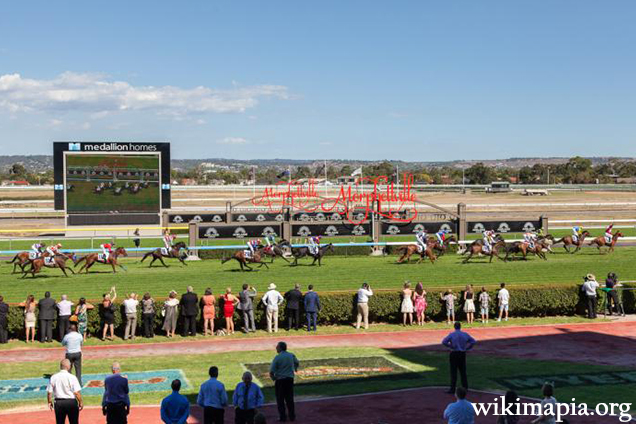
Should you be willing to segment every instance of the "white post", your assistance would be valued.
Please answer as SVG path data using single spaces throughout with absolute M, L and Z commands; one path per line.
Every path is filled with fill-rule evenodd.
M 325 178 L 324 185 L 325 197 L 329 196 L 328 195 L 327 181 L 328 174 L 327 169 L 327 162 L 328 161 L 324 160 L 324 174 Z

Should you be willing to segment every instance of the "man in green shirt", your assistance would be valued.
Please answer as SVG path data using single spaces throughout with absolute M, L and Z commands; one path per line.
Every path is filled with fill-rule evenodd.
M 289 421 L 295 421 L 294 395 L 293 391 L 294 385 L 294 376 L 299 366 L 299 362 L 295 355 L 287 351 L 287 344 L 284 342 L 279 342 L 276 347 L 277 355 L 272 362 L 270 368 L 270 376 L 275 383 L 275 392 L 279 415 L 279 422 L 286 422 L 289 415 Z

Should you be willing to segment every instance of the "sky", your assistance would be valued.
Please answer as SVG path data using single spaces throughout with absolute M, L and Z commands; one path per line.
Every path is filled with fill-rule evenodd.
M 5 2 L 0 20 L 0 154 L 50 154 L 55 140 L 169 141 L 174 158 L 301 159 L 334 159 L 432 161 L 553 156 L 636 156 L 636 1 L 555 0 L 335 1 L 112 1 L 104 2 L 56 1 Z

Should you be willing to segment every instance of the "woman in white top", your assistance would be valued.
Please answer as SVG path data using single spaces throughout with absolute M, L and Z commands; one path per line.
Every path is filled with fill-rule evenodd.
M 34 343 L 36 318 L 35 313 L 36 305 L 34 295 L 29 295 L 25 301 L 20 303 L 19 306 L 24 307 L 26 338 L 26 343 Z
M 403 288 L 402 293 L 402 297 L 401 310 L 403 317 L 403 325 L 406 326 L 408 317 L 409 325 L 413 325 L 413 317 L 414 307 L 412 298 L 413 296 L 413 291 L 410 287 L 410 282 L 405 282 Z

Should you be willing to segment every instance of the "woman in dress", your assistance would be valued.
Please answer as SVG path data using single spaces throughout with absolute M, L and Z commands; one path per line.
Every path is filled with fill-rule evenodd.
M 179 304 L 179 300 L 176 298 L 177 294 L 174 290 L 169 293 L 169 297 L 164 303 L 162 313 L 165 318 L 164 319 L 163 329 L 166 333 L 166 337 L 171 337 L 173 338 L 175 334 L 177 321 L 178 317 L 177 310 Z
M 226 330 L 228 334 L 234 334 L 234 324 L 233 320 L 234 310 L 239 301 L 231 292 L 231 288 L 228 287 L 225 294 L 222 297 L 224 301 L 223 306 L 223 312 L 226 323 Z
M 19 306 L 24 307 L 25 322 L 26 338 L 26 343 L 34 343 L 36 318 L 35 313 L 36 305 L 34 295 L 29 295 L 25 301 L 20 303 Z
M 410 282 L 405 282 L 403 288 L 402 292 L 402 296 L 401 311 L 403 315 L 403 325 L 406 326 L 408 317 L 409 325 L 412 325 L 413 321 L 413 314 L 414 310 L 413 299 L 413 290 L 409 287 L 411 287 Z
M 144 333 L 144 338 L 150 338 L 154 337 L 154 330 L 155 308 L 155 302 L 149 293 L 145 293 L 143 297 L 141 302 L 142 310 L 142 317 Z
M 417 324 L 421 326 L 425 323 L 425 311 L 427 307 L 426 294 L 427 294 L 423 287 L 422 283 L 418 281 L 418 283 L 413 294 L 413 298 L 416 316 Z
M 115 287 L 113 286 L 109 294 L 104 294 L 103 299 L 101 306 L 101 312 L 102 316 L 103 326 L 102 340 L 108 339 L 113 341 L 114 337 L 115 309 L 114 301 L 117 297 Z M 110 332 L 110 337 L 106 337 L 108 332 Z
M 208 336 L 208 328 L 210 335 L 214 335 L 215 304 L 216 302 L 215 296 L 212 293 L 211 288 L 207 288 L 204 295 L 201 299 L 202 312 L 204 323 L 204 335 Z
M 475 306 L 474 301 L 474 293 L 472 285 L 467 285 L 464 294 L 464 311 L 466 314 L 468 324 L 472 324 L 474 321 Z
M 88 318 L 87 316 L 88 310 L 94 309 L 94 305 L 87 303 L 85 298 L 83 296 L 79 301 L 78 305 L 76 306 L 75 313 L 77 317 L 78 331 L 82 336 L 85 341 L 86 337 L 87 325 Z

